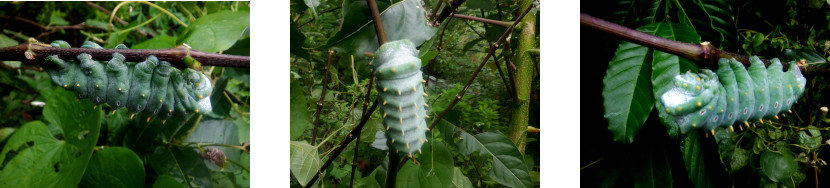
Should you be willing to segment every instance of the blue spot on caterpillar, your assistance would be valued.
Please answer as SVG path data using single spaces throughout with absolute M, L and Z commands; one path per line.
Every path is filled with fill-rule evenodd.
M 426 110 L 425 95 L 423 85 L 422 73 L 420 70 L 421 62 L 414 44 L 406 39 L 384 43 L 376 52 L 373 66 L 375 75 L 377 79 L 377 88 L 381 104 L 380 110 L 383 118 L 383 124 L 386 129 L 387 146 L 391 149 L 411 155 L 416 151 L 420 152 L 423 143 L 427 141 L 425 134 L 427 130 L 426 123 Z
M 754 56 L 750 58 L 751 66 L 747 69 L 734 59 L 720 59 L 717 73 L 704 69 L 701 74 L 687 73 L 675 76 L 673 80 L 673 86 L 659 98 L 667 113 L 673 116 L 681 131 L 685 132 L 692 128 L 703 128 L 707 130 L 712 130 L 720 126 L 730 126 L 737 122 L 743 122 L 759 120 L 763 118 L 776 117 L 780 113 L 788 110 L 804 92 L 806 81 L 795 62 L 791 62 L 787 72 L 782 71 L 783 66 L 778 59 L 772 59 L 769 67 L 765 68 L 761 60 Z
M 70 60 L 64 60 L 54 55 L 47 57 L 44 67 L 54 83 L 68 90 L 73 90 L 79 99 L 88 98 L 96 104 L 108 103 L 114 110 L 126 106 L 132 113 L 140 113 L 147 117 L 158 115 L 165 119 L 175 115 L 181 117 L 195 113 L 208 114 L 212 109 L 209 96 L 212 89 L 210 79 L 202 73 L 191 69 L 179 70 L 171 66 L 169 62 L 159 60 L 151 54 L 144 62 L 125 62 L 125 56 L 115 52 L 112 59 L 107 62 L 94 61 L 89 54 L 84 53 L 77 56 L 78 61 Z M 52 43 L 52 47 L 70 48 L 67 42 L 58 40 Z M 83 44 L 82 48 L 102 48 L 98 44 L 88 41 Z M 128 49 L 123 45 L 117 45 L 116 49 Z

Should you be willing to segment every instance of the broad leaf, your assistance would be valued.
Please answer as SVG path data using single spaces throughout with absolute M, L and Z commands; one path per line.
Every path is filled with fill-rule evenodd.
M 514 187 L 530 187 L 531 183 L 527 167 L 524 163 L 522 154 L 518 150 L 514 143 L 503 134 L 498 132 L 485 132 L 474 136 L 450 123 L 446 120 L 442 120 L 438 126 L 442 135 L 454 136 L 458 132 L 460 141 L 457 144 L 458 151 L 463 155 L 468 155 L 474 153 L 488 155 L 492 157 L 493 162 L 489 174 L 490 178 L 503 185 Z
M 250 13 L 246 11 L 240 11 L 236 12 L 228 11 L 221 11 L 201 17 L 192 23 L 183 36 L 183 42 L 187 44 L 195 50 L 211 53 L 215 53 L 221 51 L 229 49 L 241 36 L 250 24 Z
M 791 176 L 795 173 L 798 167 L 798 164 L 795 160 L 794 155 L 787 145 L 780 141 L 776 145 L 777 151 L 773 151 L 767 150 L 762 153 L 760 159 L 760 164 L 761 170 L 768 178 L 774 182 L 779 182 L 790 181 Z
M 357 57 L 363 57 L 365 52 L 375 52 L 378 47 L 377 37 L 375 31 L 368 8 L 365 0 L 345 0 L 342 9 L 344 19 L 341 30 L 337 32 L 334 36 L 328 39 L 327 43 L 323 48 L 333 48 L 339 51 L 349 53 Z M 408 39 L 418 45 L 431 38 L 434 33 L 435 29 L 427 25 L 425 10 L 417 0 L 395 0 L 391 1 L 378 1 L 377 6 L 380 13 L 384 31 L 389 41 Z
M 176 38 L 174 37 L 169 36 L 165 35 L 160 35 L 153 38 L 132 46 L 131 49 L 165 49 L 174 48 L 176 45 Z
M 697 66 L 690 60 L 683 58 L 661 51 L 653 51 L 652 72 L 651 79 L 653 86 L 654 97 L 657 104 L 658 109 L 664 109 L 660 100 L 661 95 L 673 87 L 672 81 L 675 76 L 687 71 L 697 72 Z M 674 23 L 655 23 L 639 28 L 638 30 L 664 38 L 687 43 L 700 43 L 700 37 L 692 29 L 685 25 Z M 666 127 L 669 134 L 672 138 L 677 138 L 679 127 L 666 111 L 658 110 L 659 114 L 663 123 Z
M 452 184 L 450 187 L 457 188 L 472 188 L 472 184 L 468 177 L 466 177 L 458 167 L 454 167 L 453 169 Z
M 604 116 L 608 123 L 608 128 L 614 136 L 614 141 L 628 144 L 632 143 L 637 133 L 639 132 L 653 107 L 654 101 L 650 80 L 651 70 L 651 50 L 645 47 L 629 42 L 624 42 L 619 45 L 614 57 L 609 64 L 606 74 L 603 80 L 603 93 Z
M 225 93 L 228 82 L 232 77 L 224 76 L 215 83 L 213 91 L 210 96 L 211 106 L 212 108 L 211 113 L 221 116 L 228 117 L 230 116 L 230 112 L 233 107 L 233 104 Z
M 309 145 L 306 141 L 299 142 L 295 141 L 291 141 L 290 157 L 291 163 L 290 168 L 291 172 L 301 185 L 305 186 L 318 171 L 322 164 L 316 147 Z
M 28 123 L 15 132 L 8 140 L 0 155 L 1 166 L 0 177 L 0 185 L 12 187 L 69 187 L 76 186 L 80 181 L 92 155 L 93 148 L 97 142 L 100 129 L 102 113 L 101 108 L 93 108 L 92 101 L 76 99 L 74 93 L 59 88 L 51 91 L 42 91 L 46 96 L 46 105 L 43 111 L 44 118 L 49 121 L 59 134 L 59 138 L 55 138 L 50 130 L 44 123 L 37 121 Z
M 158 146 L 153 152 L 144 157 L 144 163 L 151 167 L 157 174 L 164 174 L 172 176 L 177 181 L 190 187 L 212 187 L 211 180 L 210 170 L 205 164 L 199 154 L 195 149 L 185 148 L 182 149 L 175 147 Z
M 310 60 L 310 55 L 306 49 L 303 47 L 306 47 L 305 40 L 306 42 L 306 37 L 302 32 L 298 30 L 297 25 L 296 23 L 292 21 L 290 27 L 290 53 L 306 59 L 306 60 Z
M 737 31 L 734 25 L 734 18 L 729 1 L 719 0 L 694 0 L 692 1 L 679 1 L 678 10 L 678 14 L 685 14 L 686 20 L 681 19 L 681 22 L 688 22 L 698 34 L 707 41 L 711 42 L 714 46 L 723 49 L 736 49 L 738 40 Z
M 303 87 L 299 85 L 299 81 L 295 81 L 291 80 L 290 97 L 290 139 L 295 140 L 299 138 L 311 124 L 309 117 L 310 117 L 307 108 L 307 101 L 303 89 Z
M 634 187 L 672 187 L 672 170 L 671 170 L 667 155 L 661 145 L 662 142 L 651 142 L 646 154 L 644 158 L 646 162 L 640 168 L 636 168 L 634 176 Z
M 452 156 L 446 147 L 443 142 L 432 139 L 421 148 L 422 154 L 417 158 L 421 164 L 416 164 L 409 160 L 399 171 L 397 175 L 396 187 L 447 187 L 452 185 L 452 178 L 453 174 L 452 170 L 453 166 L 453 161 Z
M 241 145 L 239 142 L 239 136 L 237 127 L 233 122 L 226 120 L 202 120 L 196 128 L 190 134 L 185 142 L 192 143 L 214 144 L 237 145 L 235 146 Z M 226 147 L 212 146 L 207 146 L 202 149 L 212 148 L 216 148 L 222 151 L 229 160 L 240 161 L 240 155 L 241 151 L 238 149 Z M 204 160 L 205 165 L 212 170 L 217 171 L 222 170 L 232 172 L 242 169 L 238 166 L 225 161 L 224 167 L 220 167 L 210 160 Z
M 179 182 L 174 178 L 168 175 L 162 175 L 158 177 L 153 185 L 153 188 L 184 188 L 187 187 L 183 184 Z
M 80 185 L 84 187 L 126 187 L 139 188 L 143 187 L 145 179 L 145 170 L 142 162 L 138 155 L 128 148 L 118 147 L 110 147 L 95 153 L 90 160 L 90 163 L 85 173 Z
M 711 176 L 707 170 L 704 157 L 703 148 L 703 140 L 700 139 L 699 131 L 695 130 L 687 133 L 685 138 L 681 141 L 681 150 L 689 178 L 695 185 L 694 186 L 699 188 L 702 187 L 713 187 L 713 184 Z

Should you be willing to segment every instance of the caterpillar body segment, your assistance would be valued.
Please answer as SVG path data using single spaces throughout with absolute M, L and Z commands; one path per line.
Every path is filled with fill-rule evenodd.
M 380 109 L 386 129 L 387 146 L 403 154 L 410 155 L 419 151 L 426 139 L 425 134 L 427 128 L 425 119 L 426 115 L 425 97 L 422 72 L 420 71 L 421 61 L 418 57 L 414 44 L 407 39 L 385 43 L 377 51 L 372 64 L 377 81 L 376 87 L 382 104 Z
M 673 116 L 683 133 L 693 128 L 703 128 L 710 131 L 722 126 L 731 126 L 735 123 L 744 123 L 748 121 L 762 121 L 762 118 L 772 118 L 783 112 L 788 111 L 803 92 L 806 81 L 795 63 L 790 63 L 790 67 L 786 72 L 782 71 L 783 66 L 778 59 L 773 59 L 769 67 L 765 68 L 762 62 L 756 57 L 751 57 L 751 66 L 747 70 L 740 63 L 733 59 L 728 60 L 722 59 L 718 62 L 719 66 L 716 74 L 706 68 L 699 73 L 687 73 L 675 76 L 674 80 L 674 86 L 661 96 L 659 101 L 666 108 L 666 112 Z
M 155 56 L 151 55 L 141 62 L 125 62 L 125 57 L 118 53 L 114 53 L 110 61 L 96 61 L 88 54 L 81 54 L 77 56 L 77 60 L 64 60 L 55 55 L 47 56 L 45 60 L 44 68 L 54 83 L 67 90 L 72 90 L 79 99 L 88 98 L 96 104 L 108 103 L 114 110 L 126 106 L 129 111 L 140 114 L 149 121 L 154 115 L 166 119 L 173 116 L 184 117 L 195 113 L 206 114 L 211 112 L 210 95 L 213 89 L 210 79 L 201 72 L 190 69 L 180 70 L 172 67 L 169 62 L 159 60 Z M 50 44 L 54 47 L 67 48 L 71 47 L 64 41 L 55 41 Z M 85 48 L 102 48 L 98 44 L 86 41 L 81 47 Z M 128 49 L 124 44 L 116 46 L 116 49 Z

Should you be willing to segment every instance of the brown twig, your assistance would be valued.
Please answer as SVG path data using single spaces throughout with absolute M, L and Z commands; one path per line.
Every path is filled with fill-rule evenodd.
M 432 23 L 431 25 L 436 26 L 440 23 L 442 23 L 446 17 L 447 17 L 452 13 L 456 11 L 454 10 L 460 6 L 460 5 L 466 1 L 467 0 L 451 0 L 448 7 L 444 7 L 441 12 L 437 17 Z M 434 15 L 435 13 L 436 12 L 431 13 Z
M 367 0 L 368 5 L 370 12 L 372 16 L 374 26 L 378 39 L 378 45 L 381 46 L 388 41 L 388 40 L 384 31 L 384 30 L 381 18 L 375 0 Z
M 450 17 L 460 18 L 463 19 L 476 21 L 484 23 L 487 23 L 499 26 L 505 27 L 509 27 L 511 24 L 510 22 L 506 22 L 502 21 L 488 19 L 479 17 L 471 16 L 460 14 L 451 14 Z M 434 14 L 429 14 L 428 17 L 434 17 Z
M 597 18 L 583 13 L 581 13 L 580 18 L 581 25 L 587 26 L 622 38 L 628 41 L 678 56 L 691 60 L 701 66 L 708 67 L 715 67 L 720 58 L 734 58 L 746 67 L 750 67 L 749 56 L 742 55 L 720 50 L 710 45 L 706 42 L 699 44 L 690 44 L 663 38 L 648 34 Z M 830 75 L 830 70 L 813 66 L 798 66 L 805 75 L 815 74 Z M 761 59 L 765 66 L 770 66 L 769 60 Z M 783 67 L 788 68 L 790 63 L 782 62 Z
M 56 55 L 63 59 L 75 59 L 79 54 L 84 53 L 91 55 L 93 59 L 101 61 L 106 61 L 112 58 L 113 53 L 119 53 L 125 56 L 125 61 L 144 61 L 148 55 L 155 55 L 161 61 L 167 61 L 177 68 L 183 68 L 187 67 L 183 61 L 188 53 L 188 49 L 182 46 L 174 48 L 157 50 L 133 49 L 102 49 L 80 48 L 65 48 L 47 47 L 40 43 L 29 45 L 31 43 L 24 43 L 14 46 L 0 48 L 0 60 L 17 61 L 21 61 L 30 63 L 35 59 L 41 60 L 51 55 Z M 246 68 L 250 67 L 250 57 L 243 56 L 209 53 L 192 50 L 189 51 L 190 56 L 198 61 L 204 66 L 241 67 Z M 34 54 L 34 59 L 28 59 L 25 54 L 26 50 L 31 50 Z
M 40 28 L 44 30 L 50 30 L 71 29 L 84 29 L 93 28 L 97 28 L 99 27 L 89 26 L 84 23 L 76 24 L 77 25 L 61 26 L 45 26 L 38 23 L 34 21 L 24 18 L 20 17 L 0 16 L 0 18 L 5 19 L 11 19 L 23 22 Z M 101 29 L 103 28 L 98 28 Z
M 495 49 L 499 48 L 502 42 L 504 42 L 507 37 L 521 20 L 533 7 L 531 3 L 516 20 L 500 37 L 493 46 L 490 47 L 490 50 L 483 60 L 479 65 L 465 85 L 455 98 L 438 117 L 435 118 L 430 126 L 429 130 L 433 129 L 444 116 L 462 99 L 467 90 L 491 56 L 493 56 L 495 52 Z
M 317 132 L 319 124 L 319 120 L 321 112 L 323 106 L 323 102 L 325 98 L 327 89 L 327 83 L 329 76 L 329 68 L 334 55 L 334 51 L 329 50 L 331 51 L 328 51 L 328 58 L 326 66 L 324 70 L 325 70 L 324 77 L 322 84 L 322 89 L 321 93 L 320 98 L 317 103 L 317 109 L 315 113 L 315 120 L 314 122 L 312 136 L 311 145 L 315 145 L 316 142 Z

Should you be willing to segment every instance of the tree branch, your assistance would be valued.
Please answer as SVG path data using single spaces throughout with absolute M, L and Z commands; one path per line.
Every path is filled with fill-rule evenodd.
M 319 119 L 323 105 L 323 102 L 325 98 L 327 89 L 327 83 L 329 76 L 329 68 L 334 55 L 334 51 L 329 51 L 328 55 L 329 53 L 327 64 L 325 68 L 323 69 L 325 70 L 324 77 L 322 84 L 322 89 L 321 93 L 320 98 L 317 103 L 317 110 L 315 113 L 315 120 L 314 122 L 312 136 L 311 145 L 315 145 L 319 123 Z
M 580 24 L 620 37 L 625 40 L 691 60 L 700 66 L 709 67 L 716 67 L 717 63 L 720 58 L 734 58 L 746 67 L 750 67 L 749 56 L 742 55 L 720 50 L 712 46 L 707 41 L 700 44 L 690 44 L 663 38 L 648 34 L 597 18 L 583 13 L 580 13 Z M 830 70 L 813 66 L 798 66 L 805 75 L 815 74 L 830 75 Z M 765 66 L 769 66 L 770 62 L 766 59 L 761 59 Z M 786 62 L 781 62 L 785 70 L 790 64 Z
M 63 59 L 76 59 L 79 54 L 84 53 L 91 55 L 94 60 L 107 61 L 111 59 L 113 53 L 119 53 L 125 56 L 125 60 L 137 62 L 145 60 L 147 56 L 154 55 L 161 61 L 169 61 L 174 67 L 183 68 L 187 67 L 183 61 L 188 53 L 188 49 L 182 46 L 174 48 L 157 50 L 135 49 L 102 49 L 80 48 L 65 48 L 47 47 L 40 43 L 36 44 L 24 43 L 14 46 L 0 48 L 0 60 L 13 61 L 21 61 L 30 63 L 34 60 L 41 60 L 51 55 L 56 55 Z M 204 66 L 241 67 L 246 68 L 250 68 L 250 57 L 243 56 L 209 53 L 192 50 L 189 51 L 190 56 L 198 61 Z M 34 59 L 28 59 L 24 53 L 28 50 L 34 51 Z
M 502 21 L 488 19 L 479 17 L 471 16 L 460 14 L 451 14 L 450 16 L 452 17 L 475 21 L 492 24 L 495 25 L 504 27 L 508 27 L 512 24 L 510 22 L 506 22 Z M 436 15 L 432 14 L 428 14 L 428 18 L 434 17 Z

